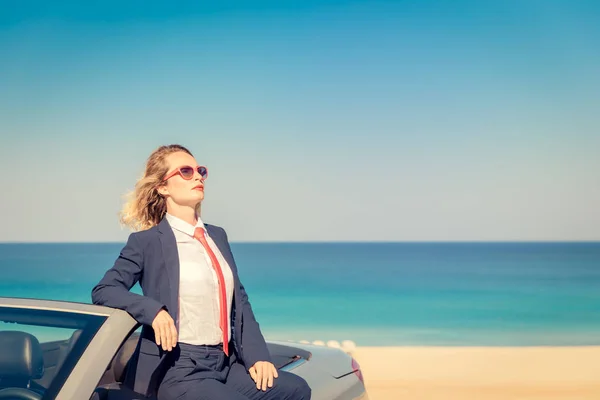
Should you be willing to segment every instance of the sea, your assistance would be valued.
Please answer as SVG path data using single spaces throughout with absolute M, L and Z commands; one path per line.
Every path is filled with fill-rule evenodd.
M 257 319 L 266 338 L 272 340 L 312 341 L 351 340 L 358 345 L 383 346 L 569 346 L 600 345 L 600 242 L 582 243 L 457 243 L 231 243 L 236 263 Z M 0 244 L 0 296 L 52 299 L 90 303 L 92 288 L 113 264 L 124 243 L 74 243 L 22 244 Z M 132 291 L 142 293 L 137 285 Z

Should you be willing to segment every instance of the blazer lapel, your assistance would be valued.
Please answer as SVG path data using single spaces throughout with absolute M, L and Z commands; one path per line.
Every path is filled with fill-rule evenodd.
M 222 237 L 217 233 L 212 225 L 205 224 L 206 229 L 208 234 L 216 245 L 222 255 L 225 259 L 232 270 L 234 278 L 236 281 L 239 279 L 237 275 L 237 268 L 233 259 L 230 254 L 227 250 L 227 245 L 224 241 Z
M 164 265 L 167 271 L 169 291 L 169 303 L 167 307 L 177 326 L 179 321 L 179 289 L 180 271 L 179 258 L 175 236 L 165 217 L 164 217 L 158 225 L 159 237 L 161 243 Z

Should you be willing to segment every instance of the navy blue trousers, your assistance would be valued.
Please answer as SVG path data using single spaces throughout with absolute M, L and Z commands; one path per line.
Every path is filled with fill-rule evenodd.
M 259 390 L 244 365 L 237 361 L 236 356 L 232 350 L 229 357 L 225 355 L 220 346 L 198 346 L 179 344 L 173 351 L 173 361 L 167 371 L 159 387 L 158 394 L 158 400 L 215 400 L 220 399 L 243 400 L 309 400 L 311 396 L 311 390 L 305 380 L 291 373 L 283 371 L 278 371 L 278 378 L 275 378 L 273 386 L 265 391 Z

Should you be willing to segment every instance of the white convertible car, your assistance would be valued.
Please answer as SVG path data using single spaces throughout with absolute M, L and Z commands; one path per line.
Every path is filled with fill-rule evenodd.
M 87 304 L 44 300 L 5 298 L 0 296 L 0 400 L 124 400 L 145 398 L 129 390 L 123 383 L 127 363 L 135 348 L 138 338 L 136 331 L 139 325 L 129 314 L 121 310 Z M 316 346 L 278 342 L 268 342 L 273 361 L 279 369 L 289 371 L 303 377 L 312 388 L 312 398 L 316 400 L 333 400 L 368 399 L 359 366 L 353 358 L 339 349 Z

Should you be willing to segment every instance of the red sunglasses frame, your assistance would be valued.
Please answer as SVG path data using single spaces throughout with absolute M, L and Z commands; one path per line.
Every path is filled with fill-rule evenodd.
M 185 180 L 190 180 L 194 177 L 194 173 L 188 178 L 187 179 L 181 171 L 182 168 L 190 168 L 194 170 L 194 172 L 198 172 L 198 174 L 200 174 L 202 180 L 206 180 L 208 176 L 208 170 L 206 166 L 202 166 L 192 167 L 188 165 L 184 165 L 175 169 L 175 170 L 168 174 L 163 178 L 163 182 L 178 174 Z M 200 168 L 204 168 L 205 173 L 204 177 L 200 172 Z

